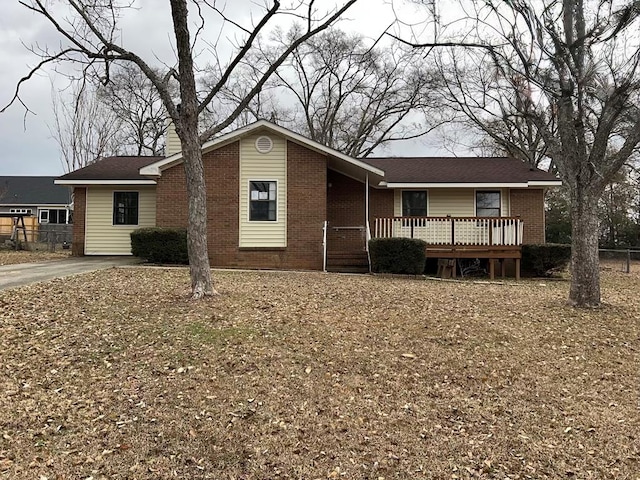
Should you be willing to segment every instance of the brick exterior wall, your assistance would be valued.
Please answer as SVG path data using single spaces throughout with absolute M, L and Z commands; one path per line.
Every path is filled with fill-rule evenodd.
M 86 207 L 86 187 L 75 187 L 73 193 L 74 210 L 73 215 L 73 224 L 72 251 L 72 256 L 83 256 L 84 254 Z
M 545 223 L 544 200 L 544 189 L 514 189 L 510 191 L 510 210 L 511 216 L 519 216 L 524 222 L 523 244 L 541 244 L 545 243 Z
M 348 227 L 365 226 L 365 185 L 361 182 L 334 171 L 329 170 L 327 181 L 330 186 L 327 190 L 327 218 L 329 222 L 328 243 L 328 250 L 332 251 L 347 252 L 365 250 L 365 241 L 366 235 L 364 231 L 352 230 L 335 230 L 334 227 Z M 374 222 L 376 217 L 392 217 L 394 208 L 394 194 L 392 190 L 377 189 L 370 187 L 369 193 L 370 227 L 373 235 Z
M 212 266 L 223 267 L 278 268 L 291 269 L 322 269 L 322 225 L 326 217 L 326 160 L 324 156 L 291 142 L 287 142 L 287 248 L 239 248 L 239 141 L 207 153 L 203 156 L 205 179 L 207 187 L 207 221 L 209 253 Z M 184 170 L 181 164 L 164 171 L 158 180 L 157 191 L 157 226 L 187 226 L 187 206 Z

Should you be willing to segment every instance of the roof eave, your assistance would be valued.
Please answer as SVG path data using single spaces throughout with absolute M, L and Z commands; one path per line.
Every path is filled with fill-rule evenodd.
M 530 187 L 547 187 L 558 186 L 562 186 L 562 181 L 560 180 L 555 180 L 553 181 L 529 181 L 528 183 Z
M 378 186 L 389 188 L 523 188 L 534 187 L 557 186 L 561 186 L 563 182 L 559 181 L 538 181 L 516 182 L 428 182 L 380 182 Z
M 145 179 L 135 180 L 84 180 L 80 179 L 76 180 L 56 179 L 53 184 L 62 185 L 70 185 L 68 186 L 77 185 L 155 185 L 158 183 L 154 180 Z

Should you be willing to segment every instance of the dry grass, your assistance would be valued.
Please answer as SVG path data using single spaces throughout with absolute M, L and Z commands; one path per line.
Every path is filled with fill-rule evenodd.
M 62 259 L 70 257 L 70 252 L 68 251 L 50 252 L 37 250 L 32 251 L 18 250 L 19 251 L 3 249 L 5 250 L 0 250 L 0 266 L 5 265 L 10 265 L 28 263 L 37 263 L 45 261 Z
M 640 275 L 605 271 L 602 285 L 608 304 L 597 310 L 576 310 L 565 305 L 568 284 L 563 281 L 496 285 L 298 273 L 217 273 L 221 297 L 195 303 L 186 300 L 187 271 L 131 268 L 103 271 L 0 293 L 0 413 L 0 478 L 128 478 L 298 479 L 531 478 L 598 478 L 637 479 L 640 471 L 638 344 Z

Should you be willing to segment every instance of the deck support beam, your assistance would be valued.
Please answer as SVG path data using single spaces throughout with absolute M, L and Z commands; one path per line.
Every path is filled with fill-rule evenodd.
M 506 259 L 514 259 L 515 263 L 515 279 L 520 281 L 522 251 L 520 246 L 470 246 L 448 245 L 428 245 L 426 248 L 426 254 L 427 258 L 449 259 L 475 259 L 473 258 L 487 259 L 489 264 L 489 275 L 491 280 L 495 279 L 495 262 L 497 259 L 500 263 L 501 274 L 503 278 L 506 276 Z

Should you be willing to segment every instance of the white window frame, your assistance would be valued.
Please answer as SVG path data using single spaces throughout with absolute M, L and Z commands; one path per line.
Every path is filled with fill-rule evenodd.
M 247 222 L 254 224 L 267 224 L 271 225 L 279 222 L 279 199 L 280 195 L 279 182 L 277 179 L 266 179 L 262 178 L 258 179 L 252 178 L 247 181 Z M 275 183 L 276 187 L 275 195 L 276 195 L 275 201 L 276 205 L 275 212 L 275 220 L 251 220 L 251 182 L 262 183 L 268 182 L 271 183 Z
M 9 213 L 24 214 L 28 215 L 32 215 L 33 209 L 21 208 L 10 208 Z
M 38 213 L 38 223 L 43 224 L 48 224 L 49 222 L 49 209 L 40 209 Z M 43 213 L 46 213 L 46 219 L 43 219 Z

